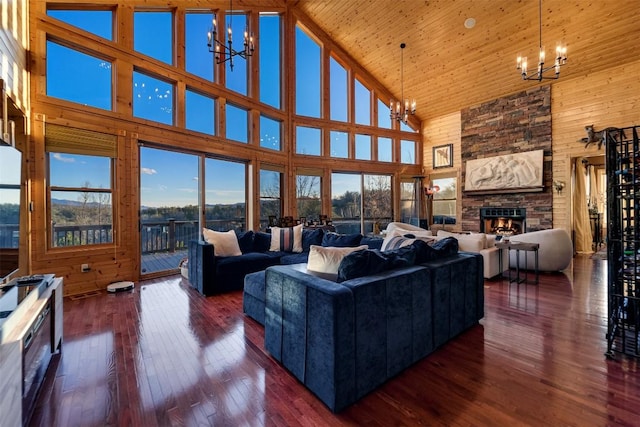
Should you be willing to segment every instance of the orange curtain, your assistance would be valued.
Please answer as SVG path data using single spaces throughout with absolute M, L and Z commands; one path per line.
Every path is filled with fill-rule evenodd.
M 576 252 L 593 252 L 592 246 L 593 238 L 591 230 L 588 207 L 586 179 L 587 179 L 586 169 L 582 163 L 582 158 L 576 158 L 573 167 L 573 179 L 574 183 L 573 190 L 573 225 L 575 241 L 574 244 Z

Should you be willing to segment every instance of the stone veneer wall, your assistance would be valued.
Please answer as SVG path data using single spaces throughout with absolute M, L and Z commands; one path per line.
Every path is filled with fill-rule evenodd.
M 466 162 L 470 160 L 527 151 L 544 150 L 543 169 L 543 191 L 530 193 L 509 193 L 486 195 L 470 194 L 462 191 L 462 230 L 479 231 L 480 227 L 479 213 L 482 206 L 503 207 L 526 207 L 527 231 L 552 228 L 553 197 L 552 188 L 552 159 L 551 90 L 549 85 L 535 88 L 468 108 L 461 111 L 461 128 L 462 182 L 464 186 L 466 174 Z

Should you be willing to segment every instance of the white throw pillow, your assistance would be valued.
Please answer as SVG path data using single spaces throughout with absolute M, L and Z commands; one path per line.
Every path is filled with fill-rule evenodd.
M 332 274 L 337 274 L 340 263 L 345 256 L 353 252 L 360 250 L 368 249 L 368 245 L 363 245 L 356 247 L 325 247 L 317 245 L 311 245 L 308 259 L 307 268 L 310 271 Z
M 438 237 L 455 237 L 458 241 L 459 250 L 461 251 L 478 253 L 482 250 L 486 248 L 486 236 L 484 233 L 470 234 L 453 233 L 442 230 L 438 230 Z
M 302 252 L 302 236 L 303 224 L 286 228 L 274 227 L 270 227 L 271 235 L 270 251 L 278 251 L 300 253 Z
M 203 228 L 203 234 L 204 238 L 207 243 L 213 244 L 214 248 L 214 256 L 226 257 L 227 256 L 237 256 L 242 255 L 238 242 L 236 234 L 234 230 L 230 230 L 226 232 L 219 232 L 209 229 Z

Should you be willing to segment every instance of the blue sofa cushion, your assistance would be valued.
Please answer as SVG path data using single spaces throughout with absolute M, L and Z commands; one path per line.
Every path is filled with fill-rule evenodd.
M 327 247 L 355 247 L 360 245 L 363 236 L 360 234 L 345 234 L 327 233 L 323 235 L 322 246 Z
M 278 265 L 280 260 L 279 255 L 274 256 L 270 254 L 252 252 L 240 256 L 230 257 L 216 257 L 216 270 L 215 275 L 216 287 L 216 291 L 219 292 L 242 289 L 244 284 L 244 278 L 247 274 L 262 270 L 274 265 Z
M 253 248 L 252 252 L 268 252 L 270 248 L 271 239 L 271 235 L 269 233 L 261 232 L 255 232 L 253 242 Z
M 458 240 L 452 237 L 448 237 L 441 240 L 435 241 L 429 243 L 419 240 L 417 240 L 410 245 L 415 251 L 415 264 L 423 264 L 425 262 L 447 257 L 458 253 Z
M 379 250 L 361 250 L 349 254 L 343 258 L 339 265 L 338 272 L 337 282 L 342 282 L 354 278 L 374 274 L 387 270 L 389 267 L 389 261 Z
M 361 240 L 360 245 L 366 245 L 371 249 L 381 249 L 384 239 L 383 239 L 379 237 L 371 237 L 363 236 Z
M 342 260 L 338 269 L 338 273 L 337 282 L 341 282 L 355 278 L 375 274 L 396 268 L 410 266 L 414 264 L 415 258 L 415 249 L 411 247 L 405 247 L 397 250 L 381 252 L 379 249 L 372 249 L 354 252 L 348 255 Z
M 280 261 L 280 265 L 285 265 L 306 263 L 308 262 L 309 252 L 307 251 L 300 253 L 287 253 L 281 256 Z
M 320 229 L 303 229 L 302 236 L 302 244 L 303 252 L 310 252 L 310 245 L 316 245 L 320 246 L 322 243 L 324 233 L 323 229 L 319 228 Z
M 236 230 L 236 233 L 240 250 L 244 254 L 254 251 L 253 250 L 254 231 L 250 230 L 243 232 Z

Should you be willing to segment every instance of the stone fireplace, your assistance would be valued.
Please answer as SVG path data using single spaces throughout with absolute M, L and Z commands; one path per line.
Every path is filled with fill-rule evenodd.
M 461 206 L 460 230 L 489 232 L 492 227 L 504 232 L 520 233 L 553 228 L 553 186 L 551 114 L 551 91 L 549 86 L 542 86 L 469 107 L 461 111 L 461 186 L 464 186 L 467 176 L 467 161 L 522 152 L 543 150 L 543 167 L 542 186 L 538 191 L 530 192 L 517 189 L 506 189 L 498 191 L 462 191 Z M 503 213 L 520 209 L 521 215 L 496 215 L 487 223 L 481 218 L 481 211 L 485 208 L 499 210 Z M 506 218 L 501 223 L 499 218 Z
M 489 234 L 494 234 L 502 236 L 510 236 L 526 232 L 526 208 L 492 207 L 482 207 L 480 210 L 480 231 Z

